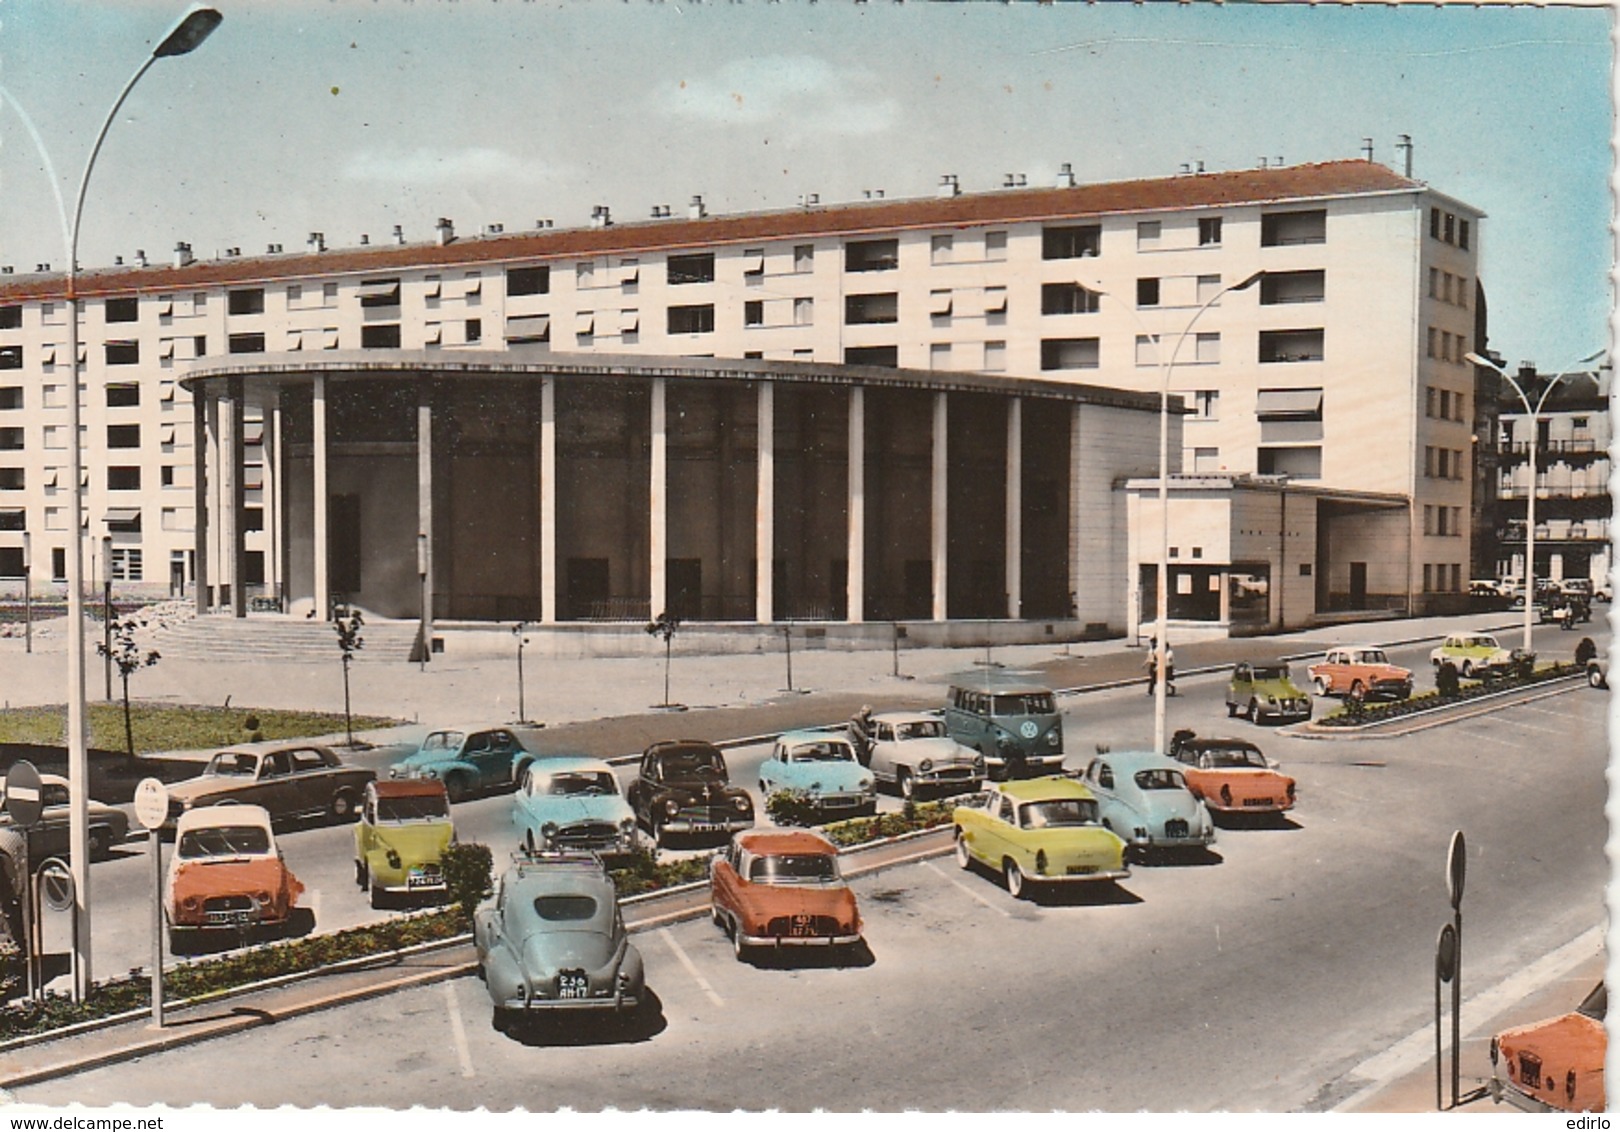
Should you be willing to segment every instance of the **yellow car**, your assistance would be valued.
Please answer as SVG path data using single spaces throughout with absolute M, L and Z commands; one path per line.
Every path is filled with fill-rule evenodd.
M 1124 863 L 1125 842 L 1100 824 L 1097 800 L 1085 786 L 1067 777 L 1048 777 L 996 784 L 973 802 L 956 807 L 953 813 L 956 859 L 961 868 L 970 869 L 976 861 L 1001 873 L 1011 896 L 1019 899 L 1035 884 L 1121 880 L 1130 874 Z

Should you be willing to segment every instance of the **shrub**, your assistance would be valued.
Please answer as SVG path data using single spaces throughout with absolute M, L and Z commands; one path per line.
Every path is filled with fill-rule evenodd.
M 466 923 L 470 924 L 477 905 L 492 892 L 493 856 L 489 847 L 478 843 L 456 843 L 447 847 L 441 856 L 440 864 L 450 900 L 459 907 Z
M 646 849 L 639 849 L 623 864 L 609 873 L 618 895 L 622 898 L 676 885 L 704 879 L 708 876 L 709 858 L 704 857 L 688 858 L 660 864 L 653 852 Z
M 1441 663 L 1436 672 L 1436 687 L 1441 696 L 1446 697 L 1457 696 L 1460 686 L 1460 678 L 1458 670 L 1451 662 Z
M 766 800 L 766 811 L 771 820 L 779 825 L 814 825 L 819 815 L 814 807 L 803 796 L 787 790 L 778 789 L 772 792 Z

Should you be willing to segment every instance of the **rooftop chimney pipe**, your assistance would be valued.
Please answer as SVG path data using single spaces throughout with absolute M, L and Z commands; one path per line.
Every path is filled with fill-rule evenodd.
M 1408 178 L 1412 178 L 1413 168 L 1413 146 L 1411 136 L 1407 134 L 1399 134 L 1395 149 L 1402 154 L 1402 163 L 1403 175 Z
M 1075 188 L 1076 180 L 1072 168 L 1072 163 L 1064 162 L 1060 167 L 1057 179 L 1057 186 L 1061 188 Z
M 688 219 L 704 219 L 707 214 L 705 204 L 702 195 L 693 195 L 690 200 L 688 207 Z
M 438 244 L 442 246 L 451 243 L 455 239 L 452 219 L 439 217 L 435 225 Z

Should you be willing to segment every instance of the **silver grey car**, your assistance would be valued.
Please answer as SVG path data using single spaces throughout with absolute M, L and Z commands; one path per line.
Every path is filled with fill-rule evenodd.
M 977 792 L 986 771 L 982 755 L 948 737 L 943 719 L 933 714 L 894 711 L 871 715 L 865 738 L 852 725 L 851 736 L 862 759 L 880 785 L 892 786 L 903 798 L 911 799 L 924 792 L 951 794 Z

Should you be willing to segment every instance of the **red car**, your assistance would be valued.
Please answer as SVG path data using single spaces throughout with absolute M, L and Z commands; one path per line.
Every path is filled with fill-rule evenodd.
M 807 830 L 762 830 L 740 833 L 711 864 L 712 920 L 730 935 L 739 960 L 756 948 L 855 946 L 861 942 L 862 923 L 855 898 L 840 874 L 837 848 L 823 836 Z
M 1532 1111 L 1601 1112 L 1605 1110 L 1604 1066 L 1606 1051 L 1606 987 L 1600 981 L 1574 1012 L 1496 1033 L 1491 1040 L 1489 1050 L 1493 1071 L 1489 1092 L 1498 1103 L 1505 1101 Z

